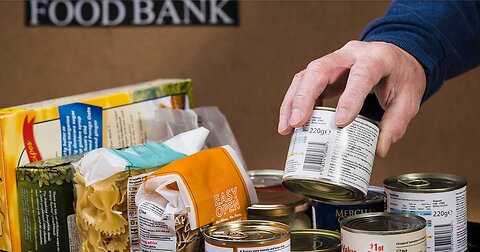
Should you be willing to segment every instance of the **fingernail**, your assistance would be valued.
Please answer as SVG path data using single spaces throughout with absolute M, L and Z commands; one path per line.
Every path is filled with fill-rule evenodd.
M 335 121 L 338 127 L 339 126 L 345 126 L 347 123 L 348 118 L 349 114 L 349 112 L 347 109 L 343 108 L 340 108 L 336 110 L 335 117 Z
M 279 122 L 278 128 L 278 132 L 280 133 L 284 132 L 287 128 L 288 127 L 288 123 L 285 117 L 281 116 Z
M 298 109 L 293 109 L 291 116 L 289 122 L 290 120 L 290 125 L 292 125 L 293 126 L 298 124 L 302 119 L 302 112 Z

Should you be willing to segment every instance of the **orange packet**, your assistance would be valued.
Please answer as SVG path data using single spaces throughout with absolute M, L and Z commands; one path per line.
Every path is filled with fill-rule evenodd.
M 140 240 L 142 251 L 146 251 L 158 249 L 177 249 L 182 240 L 177 240 L 175 229 L 175 215 L 184 214 L 188 216 L 188 223 L 192 231 L 207 225 L 230 221 L 246 219 L 247 207 L 258 202 L 254 186 L 236 152 L 229 146 L 224 146 L 207 150 L 173 162 L 148 176 L 138 190 L 135 201 L 138 208 L 139 228 Z

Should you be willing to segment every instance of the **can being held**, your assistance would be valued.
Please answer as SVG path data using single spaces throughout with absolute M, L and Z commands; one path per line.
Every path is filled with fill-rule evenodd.
M 316 106 L 310 119 L 303 127 L 294 129 L 288 153 L 282 185 L 289 190 L 319 200 L 328 202 L 353 201 L 366 199 L 375 153 L 379 129 L 377 123 L 363 116 L 359 116 L 350 124 L 343 128 L 338 128 L 334 121 L 335 109 Z
M 247 220 L 245 221 L 241 221 L 227 222 L 208 227 L 202 232 L 205 239 L 205 252 L 223 252 L 264 251 L 290 252 L 290 229 L 286 224 L 271 221 L 251 220 Z
M 425 238 L 426 234 L 426 221 L 421 217 L 414 215 L 398 213 L 367 213 L 352 216 L 345 219 L 341 222 L 342 251 L 347 252 L 361 252 L 365 251 L 372 252 L 426 252 Z
M 291 251 L 294 252 L 306 251 L 311 252 L 341 252 L 341 237 L 339 232 L 330 231 L 326 230 L 304 229 L 305 230 L 296 230 L 292 231 L 291 236 Z
M 358 201 L 348 202 L 340 201 L 342 202 L 331 202 L 327 203 L 315 200 L 312 200 L 312 209 L 313 229 L 319 229 L 333 230 L 340 231 L 340 223 L 343 219 L 354 215 L 371 212 L 384 212 L 384 192 L 383 188 L 375 186 L 370 186 L 368 190 L 367 199 Z
M 411 173 L 388 178 L 384 180 L 386 203 L 386 211 L 391 212 L 397 212 L 413 214 L 421 216 L 426 219 L 428 224 L 426 229 L 427 235 L 426 243 L 428 252 L 439 251 L 460 251 L 462 252 L 467 250 L 467 195 L 466 180 L 459 176 L 447 174 L 429 173 Z

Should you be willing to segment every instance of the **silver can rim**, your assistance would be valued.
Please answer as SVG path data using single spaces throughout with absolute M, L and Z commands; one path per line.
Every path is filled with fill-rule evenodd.
M 360 214 L 348 217 L 342 220 L 340 224 L 342 232 L 344 230 L 353 233 L 358 233 L 374 235 L 394 235 L 399 234 L 412 233 L 426 228 L 426 220 L 420 216 L 404 213 L 375 212 L 368 213 Z M 417 220 L 419 225 L 413 228 L 399 230 L 389 231 L 376 231 L 364 230 L 347 227 L 348 224 L 358 219 L 365 218 L 377 217 L 380 216 L 389 216 L 413 219 Z
M 295 193 L 300 194 L 320 202 L 328 203 L 332 203 L 343 202 L 347 203 L 365 200 L 367 196 L 359 189 L 347 184 L 332 180 L 323 178 L 314 179 L 310 178 L 305 178 L 297 176 L 288 176 L 283 178 L 282 182 L 282 186 L 288 190 Z M 299 184 L 298 182 L 304 181 L 320 183 L 328 185 L 334 185 L 355 193 L 362 196 L 362 198 L 352 198 L 338 199 L 322 198 L 315 195 L 303 192 L 299 192 L 291 189 L 289 183 Z
M 319 250 L 313 250 L 307 251 L 301 250 L 304 252 L 331 252 L 338 251 L 341 247 L 341 235 L 338 231 L 334 231 L 321 229 L 300 229 L 296 230 L 292 230 L 291 235 L 291 244 L 292 244 L 294 240 L 294 236 L 297 234 L 304 234 L 321 235 L 326 237 L 330 237 L 338 240 L 338 245 L 330 248 L 326 248 Z M 292 252 L 296 252 L 292 246 Z
M 467 184 L 466 178 L 456 175 L 444 173 L 407 173 L 386 178 L 383 182 L 385 188 L 393 191 L 404 192 L 425 193 L 448 192 L 456 190 L 465 187 Z M 449 180 L 457 184 L 455 186 L 440 188 L 400 188 L 391 184 L 398 181 L 402 178 L 411 178 L 422 179 L 441 178 Z
M 266 176 L 270 176 L 277 177 L 279 178 L 278 182 L 279 180 L 278 186 L 281 186 L 282 179 L 284 172 L 283 170 L 277 169 L 257 169 L 255 170 L 251 170 L 247 171 L 248 175 L 251 179 L 257 176 L 259 177 Z M 254 187 L 257 188 L 268 188 L 271 186 L 259 185 L 254 184 Z M 271 187 L 275 187 L 278 185 L 275 185 Z
M 210 226 L 206 228 L 202 231 L 202 234 L 205 239 L 205 242 L 215 245 L 221 244 L 234 246 L 255 245 L 260 245 L 267 244 L 278 241 L 286 240 L 290 240 L 291 234 L 291 230 L 289 226 L 283 223 L 278 222 L 274 221 L 260 220 L 238 220 L 240 221 L 225 222 Z M 256 225 L 259 227 L 271 226 L 276 227 L 285 232 L 282 233 L 277 237 L 273 239 L 257 240 L 233 240 L 217 238 L 212 236 L 209 232 L 216 228 L 223 227 L 233 227 L 236 225 L 246 225 L 248 224 L 252 225 Z

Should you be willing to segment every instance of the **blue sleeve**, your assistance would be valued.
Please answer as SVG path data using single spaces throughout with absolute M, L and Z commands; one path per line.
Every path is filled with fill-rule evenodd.
M 474 1 L 393 1 L 387 11 L 385 16 L 369 24 L 361 36 L 362 41 L 381 41 L 394 44 L 406 51 L 416 58 L 424 68 L 427 80 L 427 86 L 422 101 L 425 101 L 440 89 L 444 81 L 466 72 L 480 64 L 480 2 Z M 368 95 L 361 113 L 379 121 L 384 113 L 374 95 Z

